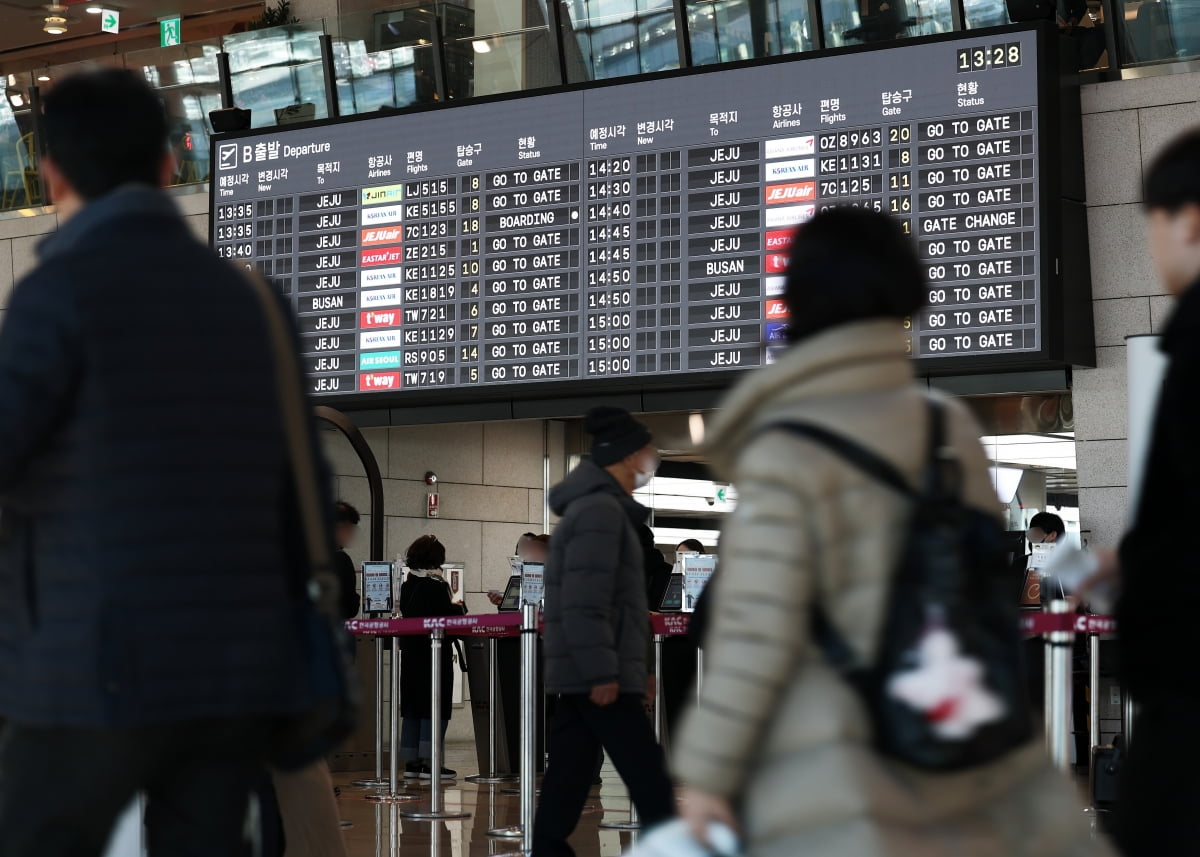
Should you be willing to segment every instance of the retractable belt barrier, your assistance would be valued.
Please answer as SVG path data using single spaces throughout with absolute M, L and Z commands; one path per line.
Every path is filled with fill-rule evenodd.
M 525 850 L 531 849 L 535 768 L 533 753 L 537 658 L 535 641 L 541 625 L 537 609 L 528 607 L 520 614 L 492 614 L 421 618 L 364 619 L 347 621 L 347 630 L 356 636 L 377 637 L 429 636 L 431 640 L 431 702 L 435 725 L 431 765 L 431 805 L 429 811 L 401 813 L 412 818 L 435 819 L 466 816 L 443 809 L 441 778 L 443 751 L 436 722 L 442 706 L 440 655 L 446 637 L 487 637 L 494 648 L 496 638 L 522 637 L 520 798 L 521 802 L 521 825 L 495 832 L 495 836 L 520 836 Z M 1099 615 L 1078 615 L 1071 613 L 1067 601 L 1054 601 L 1042 612 L 1021 615 L 1021 632 L 1046 640 L 1045 711 L 1047 749 L 1054 765 L 1065 771 L 1070 765 L 1071 705 L 1071 652 L 1076 634 L 1087 634 L 1090 639 L 1091 747 L 1098 745 L 1099 637 L 1117 633 L 1115 617 Z M 652 614 L 650 618 L 655 648 L 654 726 L 660 742 L 665 740 L 663 649 L 666 638 L 686 635 L 690 625 L 690 614 Z M 399 661 L 397 649 L 393 649 L 391 707 L 391 762 L 387 793 L 369 797 L 379 802 L 398 803 L 419 800 L 419 796 L 400 792 L 398 779 L 399 707 Z M 502 776 L 495 771 L 497 703 L 496 659 L 493 647 L 489 657 L 489 743 L 491 771 L 476 782 L 498 781 Z M 697 650 L 697 695 L 699 699 L 703 677 L 703 651 Z M 381 766 L 382 738 L 377 739 L 377 773 Z M 631 807 L 631 820 L 625 827 L 637 827 L 637 818 Z

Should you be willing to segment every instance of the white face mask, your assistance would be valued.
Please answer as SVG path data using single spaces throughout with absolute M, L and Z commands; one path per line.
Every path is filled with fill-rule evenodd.
M 652 465 L 648 471 L 637 471 L 635 474 L 635 484 L 637 489 L 641 489 L 647 487 L 654 477 L 661 463 L 659 456 L 655 454 Z

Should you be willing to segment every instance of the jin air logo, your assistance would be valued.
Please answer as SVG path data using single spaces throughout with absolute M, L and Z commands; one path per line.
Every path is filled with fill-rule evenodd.
M 224 143 L 219 146 L 218 152 L 219 170 L 230 170 L 238 168 L 238 145 L 235 143 Z

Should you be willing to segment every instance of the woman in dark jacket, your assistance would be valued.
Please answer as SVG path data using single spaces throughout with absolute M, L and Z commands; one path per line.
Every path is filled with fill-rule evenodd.
M 400 757 L 405 763 L 405 778 L 431 779 L 433 774 L 430 762 L 435 732 L 431 700 L 432 667 L 430 638 L 421 636 L 401 637 L 402 666 L 400 688 L 402 723 Z M 405 619 L 464 615 L 467 610 L 462 602 L 452 602 L 451 588 L 440 572 L 446 556 L 444 547 L 434 535 L 419 537 L 409 548 L 406 555 L 407 576 L 400 590 L 400 610 Z M 443 646 L 440 672 L 442 709 L 437 718 L 437 740 L 443 741 L 450 720 L 453 685 L 453 649 L 448 641 Z M 444 767 L 441 772 L 442 779 L 453 779 L 457 773 Z

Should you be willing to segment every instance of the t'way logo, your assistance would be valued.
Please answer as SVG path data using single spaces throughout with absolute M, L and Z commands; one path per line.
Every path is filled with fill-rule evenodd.
M 367 311 L 360 314 L 361 327 L 366 328 L 393 327 L 401 324 L 402 315 L 400 310 L 389 310 L 387 311 Z

